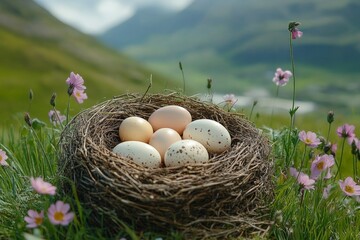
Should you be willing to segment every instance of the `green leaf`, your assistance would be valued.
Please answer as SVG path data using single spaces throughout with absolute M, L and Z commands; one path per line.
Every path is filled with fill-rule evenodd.
M 36 118 L 32 120 L 32 127 L 36 130 L 38 130 L 45 126 L 46 126 L 46 124 L 38 119 Z

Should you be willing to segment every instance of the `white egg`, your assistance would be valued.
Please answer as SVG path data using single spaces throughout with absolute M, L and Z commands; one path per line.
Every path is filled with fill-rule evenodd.
M 205 163 L 209 160 L 209 156 L 207 151 L 205 147 L 197 141 L 191 140 L 182 140 L 174 143 L 169 147 L 165 154 L 164 160 L 165 166 L 170 167 L 180 166 L 184 166 L 190 164 L 198 164 Z
M 131 159 L 132 160 L 136 163 L 145 167 L 154 168 L 160 167 L 161 163 L 161 157 L 159 153 L 155 148 L 150 145 L 143 142 L 137 141 L 127 141 L 119 144 L 114 147 L 113 152 L 125 158 Z
M 230 148 L 231 144 L 231 137 L 227 129 L 221 124 L 213 120 L 207 119 L 200 119 L 192 122 L 187 125 L 183 133 L 183 139 L 192 139 L 201 143 L 207 149 L 209 153 L 220 153 Z

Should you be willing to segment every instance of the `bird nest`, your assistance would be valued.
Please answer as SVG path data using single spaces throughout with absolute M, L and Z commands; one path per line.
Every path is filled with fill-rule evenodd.
M 265 234 L 269 228 L 269 203 L 273 197 L 272 172 L 272 163 L 269 158 L 270 148 L 268 141 L 253 125 L 240 114 L 228 112 L 213 104 L 199 101 L 197 98 L 174 94 L 154 94 L 143 97 L 139 95 L 122 95 L 94 106 L 78 114 L 67 126 L 63 132 L 60 141 L 60 157 L 59 166 L 60 174 L 74 181 L 80 199 L 84 205 L 92 209 L 95 218 L 109 223 L 109 231 L 118 231 L 122 223 L 129 225 L 137 231 L 148 231 L 160 233 L 180 232 L 187 238 L 193 239 L 204 238 L 223 238 L 239 236 L 249 237 L 255 234 Z M 118 130 L 120 123 L 129 116 L 138 116 L 146 119 L 157 109 L 167 105 L 178 105 L 184 107 L 191 113 L 193 120 L 205 118 L 215 120 L 227 128 L 232 138 L 231 148 L 220 154 L 211 154 L 208 164 L 189 165 L 180 167 L 146 168 L 115 154 L 111 151 L 120 141 Z

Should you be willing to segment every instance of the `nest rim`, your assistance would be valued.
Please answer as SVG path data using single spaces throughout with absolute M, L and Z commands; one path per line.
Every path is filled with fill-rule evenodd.
M 263 234 L 267 232 L 270 223 L 267 218 L 269 202 L 264 199 L 272 196 L 272 183 L 271 179 L 272 165 L 270 158 L 270 147 L 266 138 L 260 131 L 241 114 L 223 111 L 219 106 L 175 93 L 169 94 L 152 94 L 145 96 L 134 94 L 125 94 L 106 101 L 81 112 L 71 120 L 61 135 L 60 144 L 60 172 L 74 181 L 81 193 L 89 196 L 83 196 L 81 201 L 107 215 L 114 214 L 114 209 L 109 208 L 110 203 L 118 202 L 122 209 L 115 208 L 115 216 L 129 214 L 133 211 L 141 216 L 121 218 L 128 222 L 142 224 L 146 221 L 153 223 L 157 221 L 161 222 L 155 228 L 161 232 L 172 227 L 189 236 L 202 238 L 211 236 L 215 237 L 234 236 L 238 235 L 247 236 L 255 232 Z M 185 166 L 158 168 L 146 168 L 116 154 L 111 151 L 118 139 L 114 132 L 118 127 L 120 122 L 127 116 L 133 115 L 149 117 L 151 111 L 170 104 L 182 106 L 189 110 L 194 120 L 204 115 L 223 124 L 229 131 L 232 138 L 231 148 L 220 154 L 210 154 L 209 162 L 205 164 L 192 164 Z M 180 211 L 180 215 L 188 214 L 185 221 L 181 221 L 179 215 L 174 215 L 171 220 L 164 214 L 157 214 L 155 209 L 170 213 L 172 208 Z M 91 191 L 91 187 L 97 188 L 97 192 L 103 194 L 112 199 L 105 204 L 99 204 L 102 200 Z M 219 203 L 211 204 L 206 202 L 206 193 Z M 230 186 L 230 195 L 223 190 L 224 186 Z M 253 201 L 244 207 L 240 206 L 246 200 Z M 112 123 L 109 130 L 103 126 Z M 237 133 L 239 125 L 243 132 Z M 165 207 L 157 207 L 161 202 Z M 232 214 L 231 208 L 236 209 Z M 142 114 L 135 114 L 140 110 Z M 213 210 L 206 209 L 211 206 Z M 185 204 L 183 208 L 178 206 Z

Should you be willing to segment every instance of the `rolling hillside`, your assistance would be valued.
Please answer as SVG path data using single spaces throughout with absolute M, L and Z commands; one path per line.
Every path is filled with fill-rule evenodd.
M 273 73 L 278 66 L 290 70 L 289 49 L 289 34 L 287 27 L 289 21 L 296 20 L 302 23 L 300 27 L 304 34 L 303 38 L 294 41 L 295 62 L 297 69 L 299 99 L 315 101 L 327 108 L 348 109 L 356 109 L 360 107 L 360 98 L 353 93 L 360 90 L 360 20 L 357 16 L 360 11 L 360 3 L 355 0 L 338 1 L 334 0 L 297 0 L 293 1 L 277 0 L 272 1 L 256 0 L 226 0 L 222 1 L 212 0 L 196 0 L 189 7 L 178 13 L 171 15 L 165 12 L 156 12 L 152 9 L 144 9 L 127 21 L 99 36 L 102 41 L 171 76 L 177 73 L 177 61 L 182 61 L 188 78 L 194 91 L 205 91 L 205 82 L 208 77 L 213 78 L 216 91 L 240 94 L 252 89 L 260 87 L 275 92 L 272 82 Z M 285 88 L 280 91 L 285 97 L 290 95 L 291 88 Z
M 67 96 L 67 86 L 65 82 L 71 70 L 83 76 L 89 98 L 84 104 L 78 105 L 73 99 L 71 103 L 73 115 L 81 108 L 88 107 L 98 102 L 126 92 L 144 92 L 148 85 L 148 78 L 152 73 L 154 83 L 151 91 L 161 91 L 166 84 L 171 87 L 171 81 L 157 73 L 149 70 L 127 56 L 122 55 L 100 43 L 92 37 L 82 34 L 59 21 L 42 8 L 32 1 L 26 0 L 1 0 L 0 5 L 0 102 L 1 115 L 0 125 L 13 122 L 17 113 L 21 114 L 28 110 L 29 104 L 28 97 L 30 88 L 34 93 L 34 98 L 30 112 L 32 116 L 47 121 L 47 113 L 50 109 L 49 101 L 53 92 L 57 92 L 57 108 L 62 111 L 66 108 Z

